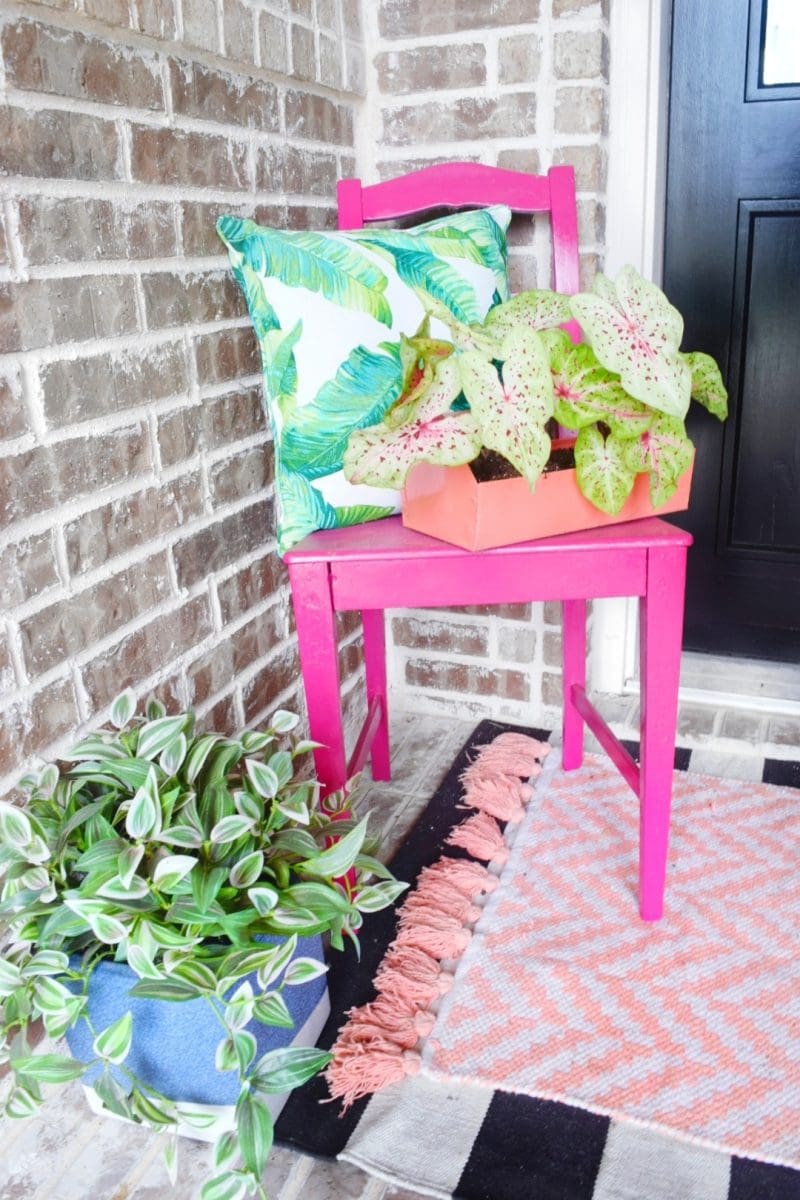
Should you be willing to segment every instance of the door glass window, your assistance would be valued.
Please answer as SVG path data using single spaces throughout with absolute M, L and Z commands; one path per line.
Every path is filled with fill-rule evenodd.
M 766 0 L 761 53 L 761 86 L 773 86 L 800 83 L 800 3 L 796 0 Z

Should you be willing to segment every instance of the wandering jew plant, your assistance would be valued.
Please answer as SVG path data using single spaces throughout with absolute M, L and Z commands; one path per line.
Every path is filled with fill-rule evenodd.
M 692 398 L 721 420 L 727 416 L 727 396 L 717 364 L 707 354 L 680 352 L 684 321 L 660 290 L 628 266 L 620 271 L 615 283 L 598 274 L 592 292 L 569 296 L 547 291 L 528 291 L 492 308 L 482 325 L 463 325 L 442 305 L 425 296 L 428 315 L 416 336 L 402 342 L 403 390 L 380 424 L 351 433 L 343 467 L 350 482 L 401 488 L 410 468 L 421 461 L 453 466 L 473 461 L 485 449 L 497 452 L 534 488 L 551 455 L 551 434 L 560 426 L 576 432 L 574 455 L 579 490 L 599 509 L 612 515 L 620 511 L 639 473 L 647 473 L 653 506 L 667 502 L 692 459 L 694 449 L 683 422 Z M 435 316 L 449 327 L 453 341 L 437 341 L 429 337 L 429 316 Z M 577 319 L 584 339 L 576 345 L 561 326 Z
M 298 937 L 327 931 L 332 946 L 342 950 L 346 937 L 357 944 L 363 914 L 385 908 L 405 889 L 371 853 L 366 841 L 367 820 L 347 817 L 342 793 L 319 802 L 319 785 L 306 763 L 315 743 L 293 736 L 299 719 L 287 711 L 276 711 L 268 729 L 227 738 L 215 733 L 196 734 L 191 712 L 169 717 L 158 702 L 149 703 L 146 716 L 136 716 L 134 695 L 128 690 L 112 704 L 111 729 L 88 735 L 69 752 L 61 769 L 52 764 L 20 781 L 25 807 L 0 800 L 0 916 L 12 939 L 0 959 L 0 1058 L 14 1076 L 3 1110 L 8 1117 L 26 1117 L 42 1105 L 42 1084 L 63 1083 L 87 1076 L 108 1111 L 159 1130 L 171 1130 L 166 1154 L 172 1180 L 177 1168 L 177 1122 L 199 1129 L 211 1121 L 207 1113 L 159 1091 L 125 1065 L 138 1035 L 136 1021 L 128 1011 L 106 1028 L 90 1028 L 93 1052 L 88 1063 L 48 1048 L 36 1052 L 31 1026 L 40 1019 L 50 1040 L 88 1019 L 89 997 L 98 968 L 107 961 L 128 964 L 134 974 L 130 996 L 176 1003 L 199 999 L 212 1008 L 220 1025 L 215 1067 L 239 1080 L 234 1127 L 216 1141 L 214 1174 L 203 1187 L 203 1200 L 232 1200 L 250 1193 L 264 1196 L 261 1178 L 273 1139 L 267 1097 L 296 1087 L 326 1066 L 330 1055 L 315 1049 L 284 1047 L 258 1056 L 252 1023 L 282 1027 L 293 1025 L 283 993 L 324 973 L 325 963 L 295 953 Z

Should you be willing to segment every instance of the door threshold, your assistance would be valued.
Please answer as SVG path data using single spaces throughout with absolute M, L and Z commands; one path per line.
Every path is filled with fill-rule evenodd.
M 681 657 L 679 700 L 683 702 L 730 708 L 788 716 L 800 716 L 800 666 L 793 664 L 684 651 Z M 625 692 L 639 693 L 638 669 L 637 674 L 626 681 Z

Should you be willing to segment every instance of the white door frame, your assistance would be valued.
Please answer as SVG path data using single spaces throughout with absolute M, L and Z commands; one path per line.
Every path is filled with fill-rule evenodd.
M 610 98 L 605 269 L 611 277 L 628 262 L 644 276 L 660 284 L 664 230 L 671 0 L 611 0 L 610 27 Z M 616 599 L 595 602 L 593 610 L 591 678 L 593 689 L 617 693 L 637 688 L 636 642 L 638 626 L 636 601 Z

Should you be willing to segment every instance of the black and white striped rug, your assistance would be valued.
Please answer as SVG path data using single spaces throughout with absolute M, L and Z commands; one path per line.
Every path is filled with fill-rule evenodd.
M 343 1159 L 408 1190 L 425 1195 L 464 1200 L 800 1200 L 800 1172 L 727 1154 L 564 1104 L 480 1087 L 448 1086 L 419 1074 L 359 1103 L 342 1115 L 339 1105 L 328 1103 L 325 1081 L 316 1078 L 290 1098 L 277 1125 L 275 1140 L 314 1155 Z M 462 818 L 460 775 L 476 749 L 511 727 L 485 720 L 476 728 L 391 865 L 397 877 L 412 882 L 421 868 L 437 859 L 450 828 Z M 363 930 L 361 962 L 350 953 L 332 956 L 329 977 L 333 1013 L 319 1044 L 331 1045 L 348 1009 L 371 1000 L 374 994 L 371 981 L 395 930 L 392 910 L 372 916 Z M 765 759 L 759 773 L 764 783 L 800 788 L 800 763 Z M 691 751 L 678 749 L 675 758 L 676 770 L 691 770 Z M 521 731 L 546 740 L 546 731 L 528 729 Z M 635 755 L 639 747 L 625 743 Z

